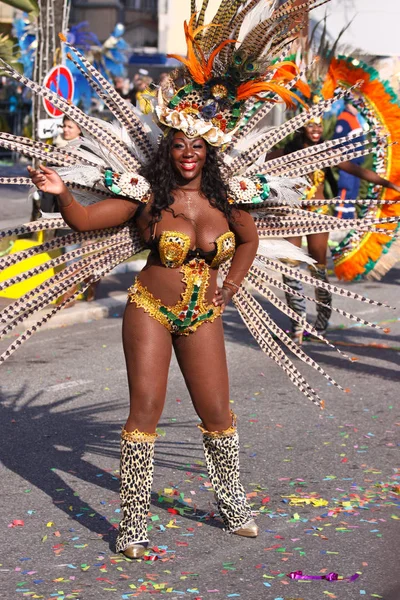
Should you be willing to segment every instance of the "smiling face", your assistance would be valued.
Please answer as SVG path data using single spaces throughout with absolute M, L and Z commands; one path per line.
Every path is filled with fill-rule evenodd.
M 80 128 L 73 121 L 66 119 L 65 119 L 62 126 L 63 132 L 63 136 L 65 140 L 70 141 L 80 136 L 81 132 Z
M 201 180 L 201 173 L 205 163 L 207 154 L 206 142 L 201 138 L 189 139 L 181 132 L 177 131 L 173 137 L 170 154 L 172 165 L 175 171 L 180 177 L 183 183 L 193 182 L 196 180 Z
M 309 141 L 313 144 L 318 144 L 321 140 L 323 131 L 323 127 L 322 123 L 310 122 L 305 125 L 304 131 L 305 129 L 305 134 L 307 141 Z

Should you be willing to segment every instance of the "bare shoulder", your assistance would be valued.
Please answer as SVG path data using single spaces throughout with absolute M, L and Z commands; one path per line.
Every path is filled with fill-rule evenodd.
M 252 216 L 248 211 L 240 209 L 234 208 L 232 212 L 232 219 L 231 228 L 233 231 L 237 228 L 249 226 L 254 224 L 254 220 Z
M 232 219 L 230 223 L 230 229 L 235 235 L 238 242 L 245 242 L 258 240 L 258 235 L 256 226 L 254 220 L 252 216 L 249 212 L 235 208 L 232 212 Z

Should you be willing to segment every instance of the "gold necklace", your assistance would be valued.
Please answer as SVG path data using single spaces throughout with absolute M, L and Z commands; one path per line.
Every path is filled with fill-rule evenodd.
M 192 204 L 192 200 L 194 200 L 193 196 L 190 195 L 191 192 L 199 194 L 201 190 L 198 188 L 190 188 L 192 189 L 186 188 L 178 188 L 179 192 L 182 192 L 185 198 L 188 207 L 191 208 Z

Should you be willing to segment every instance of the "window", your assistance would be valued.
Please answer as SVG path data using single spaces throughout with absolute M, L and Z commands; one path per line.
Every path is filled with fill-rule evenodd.
M 124 4 L 126 9 L 135 10 L 150 13 L 156 13 L 158 6 L 157 7 L 158 1 L 156 0 L 125 0 Z

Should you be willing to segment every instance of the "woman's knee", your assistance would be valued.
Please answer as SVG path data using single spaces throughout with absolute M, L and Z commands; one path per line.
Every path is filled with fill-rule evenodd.
M 143 394 L 141 395 L 136 393 L 131 395 L 128 422 L 130 425 L 142 431 L 154 430 L 157 425 L 162 413 L 165 401 L 165 397 L 158 396 L 153 394 Z
M 326 264 L 327 260 L 328 235 L 322 234 L 314 234 L 307 237 L 308 243 L 308 251 L 311 257 L 316 260 L 318 264 Z
M 201 418 L 203 425 L 208 431 L 223 431 L 229 428 L 232 424 L 232 414 L 229 406 L 229 402 L 221 402 L 220 404 L 207 406 L 202 405 L 200 408 L 197 403 L 196 409 L 200 418 Z
M 143 418 L 147 415 L 152 415 L 156 414 L 161 413 L 165 402 L 165 397 L 154 395 L 137 395 L 130 397 L 130 413 L 135 414 Z

